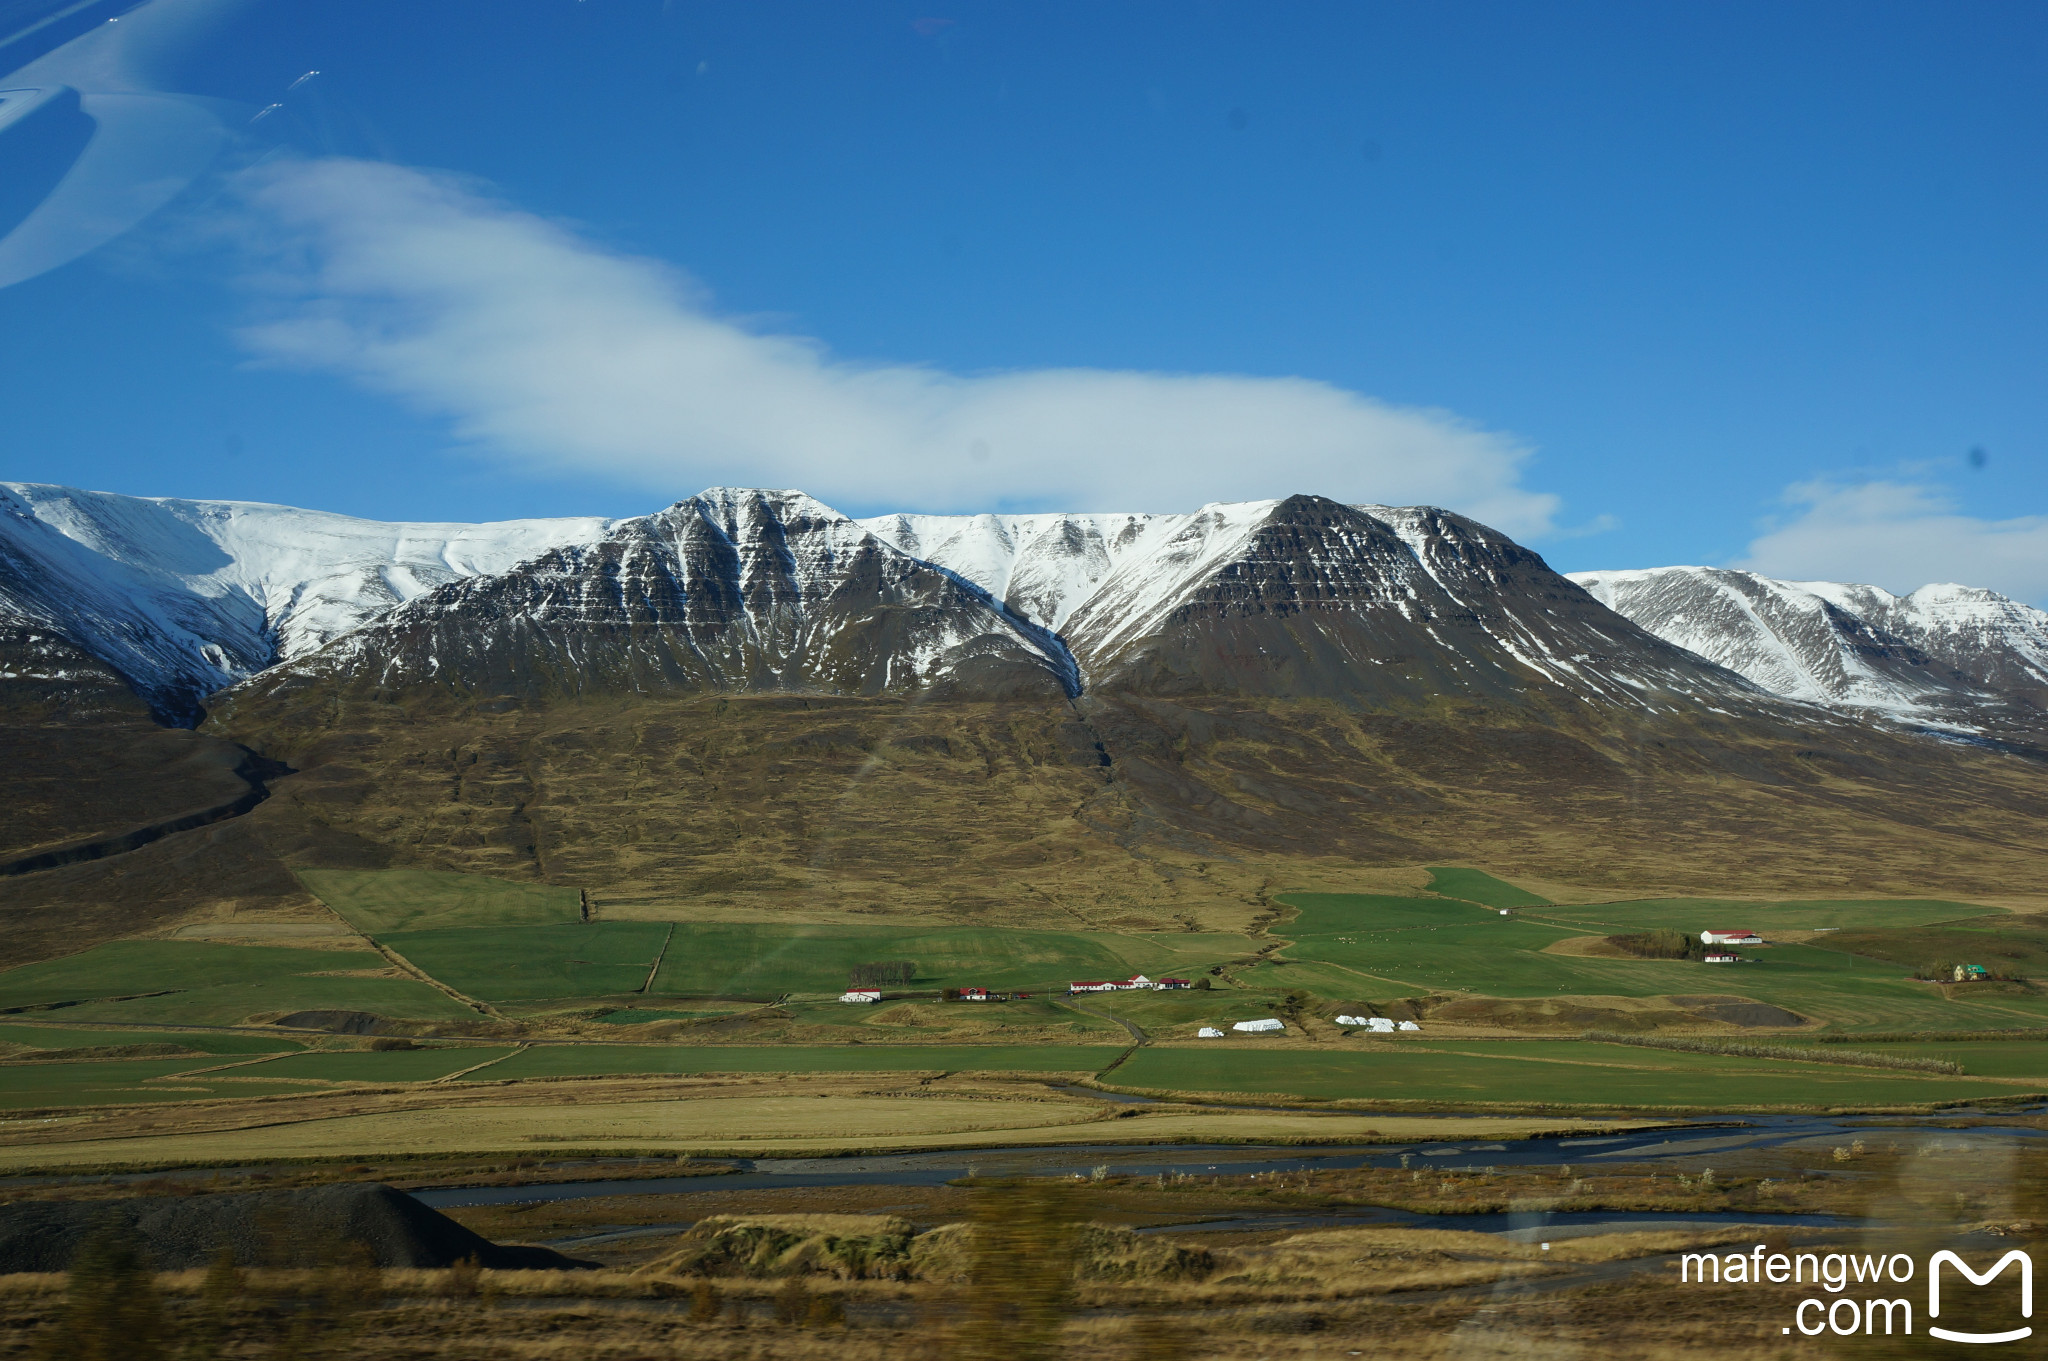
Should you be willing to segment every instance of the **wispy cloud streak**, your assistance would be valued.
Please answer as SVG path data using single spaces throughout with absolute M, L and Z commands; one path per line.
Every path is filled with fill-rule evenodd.
M 961 511 L 1002 507 L 1165 510 L 1307 490 L 1352 500 L 1444 504 L 1523 536 L 1550 529 L 1557 499 L 1522 486 L 1523 445 L 1443 411 L 1399 407 L 1313 379 L 1065 368 L 959 375 L 920 365 L 846 361 L 808 337 L 763 333 L 719 314 L 686 275 L 660 262 L 608 252 L 566 227 L 506 205 L 457 178 L 362 160 L 310 160 L 264 166 L 241 180 L 261 282 L 278 311 L 242 335 L 262 359 L 345 375 L 449 420 L 460 439 L 540 470 L 606 475 L 670 494 L 718 483 L 795 486 L 849 506 Z
M 1951 493 L 1936 483 L 1894 480 L 1852 481 L 1814 480 L 1790 486 L 1785 497 L 1793 513 L 1752 542 L 1745 557 L 1735 565 L 1780 578 L 1870 583 L 1902 594 L 1927 583 L 1956 583 L 1986 587 L 2039 606 L 2048 606 L 2048 516 L 2034 515 L 1992 520 L 1961 514 Z

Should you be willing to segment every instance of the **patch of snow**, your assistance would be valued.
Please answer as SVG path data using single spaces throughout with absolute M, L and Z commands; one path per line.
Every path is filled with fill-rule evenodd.
M 614 523 L 597 517 L 521 520 L 484 524 L 382 522 L 261 503 L 133 497 L 40 484 L 0 482 L 0 610 L 49 624 L 118 670 L 154 702 L 175 708 L 278 662 L 313 652 L 343 633 L 449 581 L 502 572 L 551 548 L 598 540 Z

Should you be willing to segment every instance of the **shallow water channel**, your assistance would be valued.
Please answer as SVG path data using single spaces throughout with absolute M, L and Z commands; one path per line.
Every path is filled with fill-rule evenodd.
M 1225 1175 L 1402 1166 L 1476 1171 L 1491 1167 L 1597 1166 L 1720 1157 L 1812 1139 L 1848 1140 L 1890 1127 L 1904 1134 L 1910 1127 L 1808 1116 L 1761 1115 L 1675 1123 L 1650 1129 L 1507 1141 L 1466 1140 L 1318 1147 L 1239 1145 L 1104 1145 L 998 1148 L 840 1157 L 729 1159 L 724 1174 L 665 1178 L 602 1179 L 603 1160 L 592 1161 L 585 1179 L 499 1187 L 424 1189 L 412 1194 L 435 1209 L 550 1202 L 611 1196 L 688 1195 L 709 1191 L 874 1185 L 936 1186 L 965 1177 L 1085 1176 L 1102 1167 L 1112 1176 Z M 1758 1221 L 1757 1214 L 1582 1212 L 1428 1215 L 1375 1207 L 1314 1211 L 1276 1205 L 1151 1230 L 1181 1233 L 1405 1224 L 1500 1233 L 1520 1239 L 1562 1238 L 1626 1227 L 1678 1228 Z M 680 1230 L 694 1222 L 686 1201 L 678 1200 L 676 1222 L 561 1240 L 557 1248 Z M 1946 1141 L 1998 1143 L 2042 1137 L 2040 1131 L 2006 1128 L 1925 1130 Z M 1823 1215 L 1769 1215 L 1772 1224 L 1824 1227 L 1849 1221 Z

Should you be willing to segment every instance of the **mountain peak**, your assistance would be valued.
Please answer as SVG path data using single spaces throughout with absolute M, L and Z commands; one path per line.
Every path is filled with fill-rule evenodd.
M 1935 583 L 1902 597 L 1864 585 L 1778 581 L 1734 569 L 1690 567 L 1557 575 L 1539 555 L 1490 527 L 1439 506 L 1350 505 L 1309 493 L 1168 513 L 893 514 L 855 521 L 799 490 L 717 486 L 636 519 L 563 518 L 474 525 L 379 522 L 260 503 L 129 497 L 40 484 L 0 483 L 0 624 L 27 631 L 35 658 L 83 657 L 125 680 L 163 719 L 191 722 L 203 696 L 272 671 L 294 684 L 372 674 L 397 682 L 567 694 L 697 687 L 869 694 L 947 687 L 988 694 L 1091 688 L 1344 696 L 1363 703 L 1559 693 L 1638 706 L 1657 696 L 1776 696 L 1966 727 L 1990 704 L 2048 705 L 2048 615 L 1989 590 Z M 92 668 L 35 660 L 37 676 Z
M 2036 706 L 2048 701 L 2048 615 L 1990 590 L 1944 584 L 1924 586 L 1904 598 L 1875 586 L 1819 581 L 1785 581 L 1730 568 L 1674 567 L 1577 573 L 1571 577 L 1601 601 L 1657 635 L 1737 671 L 1768 691 L 1801 700 L 1877 710 L 1921 721 L 1967 726 L 1969 713 L 1996 699 L 2020 699 Z

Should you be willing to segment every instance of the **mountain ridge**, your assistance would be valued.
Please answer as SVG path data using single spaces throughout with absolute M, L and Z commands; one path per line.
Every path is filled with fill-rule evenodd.
M 1906 720 L 1962 728 L 2004 705 L 2036 710 L 2048 703 L 2048 614 L 1993 592 L 1954 584 L 1929 584 L 1903 597 L 1873 586 L 1778 580 L 1738 569 L 1679 567 L 1573 573 L 1570 578 L 1610 607 L 1661 637 L 1726 666 L 1777 695 L 1854 710 L 1869 710 Z
M 1689 892 L 1994 892 L 2038 878 L 2048 785 L 2038 746 L 1946 740 L 1858 709 L 1780 696 L 1618 614 L 1504 534 L 1443 509 L 1360 506 L 1304 495 L 1161 517 L 1051 517 L 1027 524 L 925 521 L 876 530 L 796 492 L 715 488 L 650 515 L 615 521 L 542 522 L 533 539 L 481 535 L 513 564 L 487 573 L 460 532 L 408 535 L 351 521 L 347 563 L 293 567 L 266 539 L 298 521 L 133 501 L 89 510 L 157 518 L 194 557 L 156 564 L 115 562 L 138 541 L 15 523 L 0 582 L 40 614 L 0 617 L 0 754 L 13 778 L 0 862 L 39 867 L 4 879 L 0 957 L 49 957 L 99 939 L 205 921 L 317 919 L 297 868 L 415 866 L 577 886 L 608 916 L 660 909 L 778 920 L 795 911 L 1085 929 L 1250 929 L 1282 886 L 1350 883 L 1361 866 L 1470 863 L 1543 881 Z M 88 544 L 90 586 L 141 578 L 144 602 L 91 635 L 132 666 L 168 654 L 171 679 L 230 675 L 194 729 L 159 726 L 118 669 L 43 620 L 101 597 L 62 598 Z M 221 619 L 245 628 L 247 676 L 193 655 Z M 319 601 L 344 628 L 324 640 L 292 628 L 294 602 Z M 242 771 L 278 772 L 252 807 Z
M 1044 670 L 1066 687 L 1188 684 L 1157 635 L 1178 612 L 1206 612 L 1215 627 L 1249 629 L 1244 580 L 1283 507 L 1338 506 L 1315 497 L 1215 504 L 1187 513 L 843 516 L 799 492 L 717 487 L 645 517 L 526 520 L 479 524 L 380 522 L 261 503 L 130 497 L 33 483 L 0 483 L 0 624 L 38 638 L 43 671 L 53 648 L 80 655 L 70 672 L 105 701 L 109 670 L 166 722 L 196 723 L 209 696 L 335 651 L 321 667 L 363 655 L 362 629 L 405 626 L 453 656 L 466 646 L 438 594 L 487 611 L 504 607 L 505 578 L 520 574 L 558 624 L 567 605 L 540 580 L 655 526 L 681 506 L 800 505 L 811 534 L 829 522 L 841 541 L 818 561 L 857 551 L 890 561 L 894 591 L 920 561 L 956 578 L 963 591 L 926 583 L 938 613 L 896 630 L 877 682 L 844 656 L 804 682 L 857 693 L 926 674 L 951 646 Z M 1905 598 L 1857 584 L 1780 582 L 1728 569 L 1657 568 L 1558 575 L 1509 537 L 1440 508 L 1358 504 L 1288 568 L 1269 561 L 1268 633 L 1286 608 L 1299 632 L 1339 607 L 1372 622 L 1373 641 L 1290 638 L 1280 649 L 1329 667 L 1387 667 L 1392 659 L 1458 653 L 1417 685 L 1514 686 L 1481 673 L 1502 667 L 1609 702 L 1635 702 L 1654 689 L 1712 697 L 1751 689 L 1787 701 L 1962 732 L 2031 720 L 2048 700 L 2048 615 L 1980 588 L 1929 585 Z M 641 646 L 644 682 L 787 688 L 780 670 L 657 660 Z M 762 549 L 721 587 L 736 624 L 777 646 L 758 609 L 777 550 Z M 1284 686 L 1286 667 L 1259 652 L 1272 638 L 1231 644 L 1242 665 L 1231 686 Z M 669 575 L 677 594 L 640 623 L 643 633 L 689 624 L 687 596 L 711 578 Z M 554 666 L 554 689 L 577 689 L 567 654 Z M 1345 581 L 1315 582 L 1337 557 L 1346 558 Z M 41 681 L 47 698 L 64 689 L 53 671 Z M 609 625 L 630 628 L 621 596 Z M 804 594 L 784 572 L 785 604 Z M 431 667 L 422 654 L 391 675 Z M 871 620 L 894 610 L 877 595 Z
M 502 571 L 545 548 L 598 534 L 613 522 L 590 517 L 471 524 L 382 522 L 265 503 L 133 497 L 44 484 L 0 482 L 0 622 L 45 628 L 118 671 L 161 718 L 190 725 L 206 695 L 286 659 L 316 650 L 344 632 L 447 581 Z

